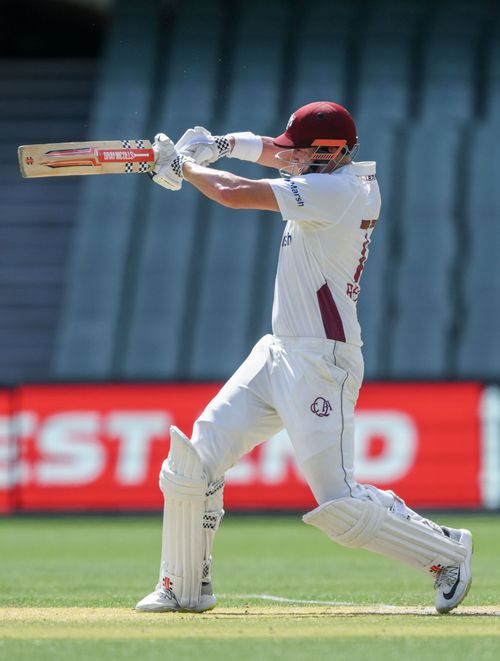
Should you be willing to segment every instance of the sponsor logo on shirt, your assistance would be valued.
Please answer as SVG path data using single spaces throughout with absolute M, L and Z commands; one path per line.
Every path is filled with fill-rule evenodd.
M 285 234 L 284 233 L 281 244 L 282 247 L 286 247 L 290 245 L 292 241 L 292 235 L 289 233 Z
M 295 199 L 298 206 L 300 207 L 304 206 L 304 202 L 300 194 L 299 189 L 296 183 L 290 180 L 292 179 L 288 178 L 286 180 Z

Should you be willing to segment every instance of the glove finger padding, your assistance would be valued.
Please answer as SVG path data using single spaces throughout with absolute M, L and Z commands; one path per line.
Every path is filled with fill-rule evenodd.
M 183 150 L 192 143 L 201 142 L 208 142 L 214 138 L 209 131 L 203 127 L 199 126 L 195 126 L 194 128 L 189 128 L 174 145 L 178 152 Z
M 155 137 L 152 147 L 155 154 L 155 163 L 157 167 L 165 164 L 177 155 L 176 147 L 171 139 L 165 133 L 157 133 Z
M 149 174 L 154 183 L 170 190 L 179 190 L 182 186 L 183 176 L 182 167 L 185 162 L 193 159 L 178 152 L 172 140 L 164 134 L 160 133 L 155 136 L 153 147 L 156 157 L 155 170 Z
M 209 144 L 198 143 L 196 144 L 189 145 L 182 150 L 182 153 L 190 157 L 199 165 L 206 167 L 214 163 L 220 158 L 216 153 L 215 143 Z
M 192 129 L 188 129 L 176 144 L 177 150 L 193 159 L 198 165 L 207 166 L 226 156 L 230 153 L 230 147 L 228 139 L 224 136 L 213 136 L 208 130 L 203 127 L 196 126 Z

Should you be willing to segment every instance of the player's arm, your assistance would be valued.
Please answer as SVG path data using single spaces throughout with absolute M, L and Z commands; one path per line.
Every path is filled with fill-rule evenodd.
M 225 171 L 215 170 L 199 165 L 191 161 L 186 161 L 182 167 L 183 178 L 195 187 L 208 198 L 224 206 L 242 209 L 257 209 L 273 211 L 280 211 L 275 196 L 269 183 L 265 180 L 253 180 L 241 177 Z
M 256 162 L 261 165 L 277 169 L 283 165 L 276 159 L 276 155 L 279 151 L 283 151 L 283 147 L 278 147 L 273 144 L 273 138 L 269 137 L 261 137 L 263 145 L 261 156 L 259 158 Z
M 246 209 L 258 209 L 275 211 L 279 210 L 275 196 L 269 183 L 265 180 L 252 180 L 224 171 L 214 170 L 199 164 L 188 152 L 181 153 L 166 134 L 157 134 L 153 146 L 155 153 L 155 169 L 150 175 L 154 182 L 170 190 L 180 190 L 184 178 L 208 198 L 228 207 Z
M 242 132 L 230 133 L 221 136 L 213 135 L 203 127 L 197 126 L 187 130 L 175 145 L 176 149 L 183 154 L 194 159 L 198 164 L 207 166 L 212 164 L 224 157 L 254 162 L 267 167 L 279 168 L 280 164 L 276 158 L 276 154 L 283 149 L 275 146 L 271 137 L 261 136 L 256 135 L 251 132 Z

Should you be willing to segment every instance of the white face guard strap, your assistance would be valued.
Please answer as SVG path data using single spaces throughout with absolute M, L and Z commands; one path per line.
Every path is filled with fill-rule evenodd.
M 353 160 L 359 148 L 359 143 L 354 144 L 352 149 L 349 149 L 345 140 L 319 140 L 314 141 L 309 148 L 286 149 L 277 153 L 276 158 L 280 161 L 286 164 L 279 170 L 282 177 L 286 178 L 308 173 L 331 173 L 347 161 Z

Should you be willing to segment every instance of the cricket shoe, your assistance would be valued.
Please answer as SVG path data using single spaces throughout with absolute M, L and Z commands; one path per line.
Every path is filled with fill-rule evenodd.
M 444 534 L 453 539 L 459 542 L 465 547 L 467 554 L 464 560 L 460 565 L 447 567 L 440 570 L 435 580 L 435 587 L 436 593 L 435 604 L 436 610 L 440 613 L 447 613 L 459 605 L 467 595 L 471 584 L 471 561 L 473 550 L 473 544 L 471 532 L 465 529 L 458 529 L 442 527 Z
M 156 587 L 154 591 L 147 595 L 135 605 L 135 610 L 143 612 L 203 612 L 214 608 L 217 600 L 213 592 L 211 583 L 203 583 L 202 585 L 200 601 L 196 607 L 192 609 L 185 609 L 180 606 L 172 590 L 167 590 L 160 582 Z

